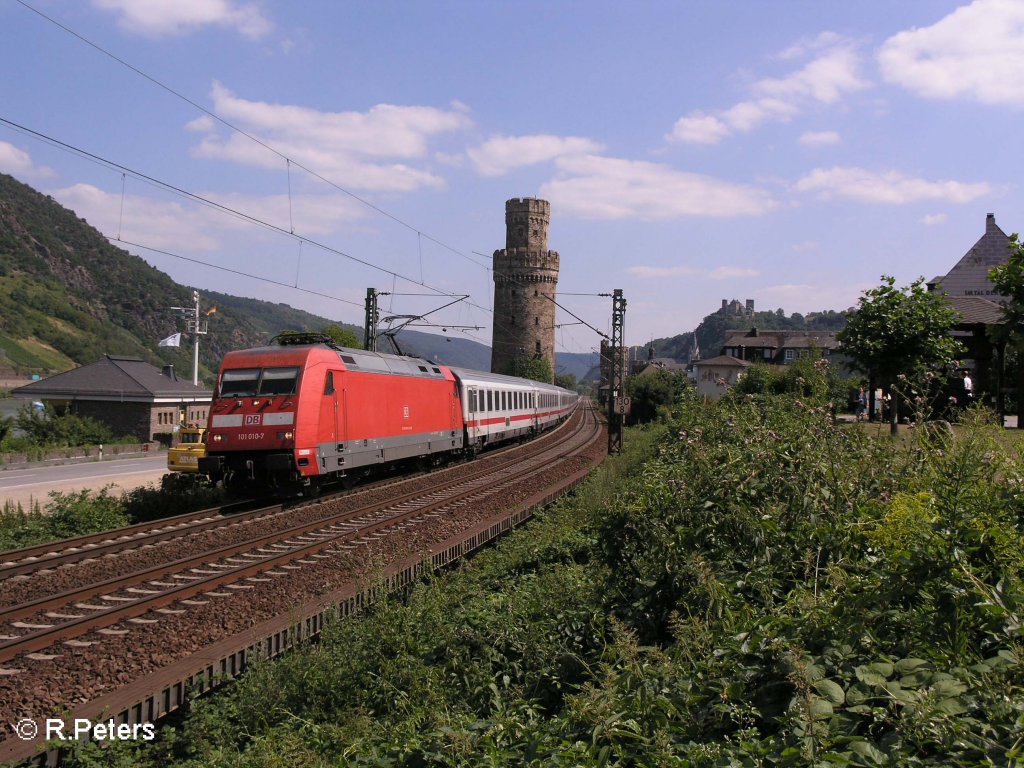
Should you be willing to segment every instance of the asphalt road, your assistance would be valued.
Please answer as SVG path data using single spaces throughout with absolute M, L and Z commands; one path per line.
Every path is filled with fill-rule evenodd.
M 161 478 L 166 472 L 167 452 L 158 452 L 141 458 L 122 458 L 104 461 L 46 466 L 38 465 L 25 468 L 0 470 L 0 509 L 8 500 L 14 504 L 20 503 L 25 511 L 29 511 L 31 503 L 38 502 L 45 509 L 51 491 L 70 492 L 86 489 L 96 490 L 112 484 L 112 493 L 119 493 L 150 484 L 158 487 Z

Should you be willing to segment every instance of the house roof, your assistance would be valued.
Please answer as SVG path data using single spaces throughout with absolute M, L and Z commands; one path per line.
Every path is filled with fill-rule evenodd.
M 672 358 L 655 358 L 642 361 L 642 367 L 637 375 L 651 375 L 654 371 L 661 370 L 681 372 L 687 369 L 687 364 L 678 361 Z
M 695 367 L 705 367 L 709 366 L 726 367 L 749 367 L 753 364 L 749 361 L 741 360 L 729 355 L 721 355 L 713 358 L 693 362 Z
M 1006 263 L 1009 257 L 1009 237 L 996 225 L 994 214 L 988 213 L 986 219 L 986 229 L 984 234 L 945 276 L 933 279 L 929 284 L 929 288 L 939 287 L 950 297 L 979 297 L 997 301 L 1005 297 L 998 294 L 988 278 L 988 273 L 993 267 Z
M 89 400 L 137 401 L 175 400 L 211 400 L 211 391 L 177 378 L 173 372 L 173 367 L 169 366 L 163 371 L 138 358 L 106 355 L 102 360 L 16 388 L 11 392 L 15 397 L 36 399 L 51 398 Z
M 803 348 L 836 349 L 839 345 L 836 338 L 837 332 L 833 331 L 799 331 L 777 330 L 757 330 L 757 335 L 752 331 L 734 330 L 725 331 L 724 347 L 731 347 L 742 346 L 754 348 L 782 349 L 789 348 Z
M 948 302 L 960 316 L 960 323 L 967 324 L 1004 325 L 1003 307 L 998 303 L 989 299 L 976 296 L 945 296 Z

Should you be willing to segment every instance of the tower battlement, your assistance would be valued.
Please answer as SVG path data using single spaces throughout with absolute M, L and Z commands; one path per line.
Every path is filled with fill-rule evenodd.
M 557 281 L 557 273 L 560 267 L 560 257 L 558 251 L 535 251 L 524 248 L 494 250 L 493 257 L 493 268 L 495 272 L 501 271 L 506 272 L 516 270 L 549 270 L 556 273 L 555 277 Z

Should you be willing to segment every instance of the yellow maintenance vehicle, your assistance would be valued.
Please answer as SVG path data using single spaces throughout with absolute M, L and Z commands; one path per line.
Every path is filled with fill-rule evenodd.
M 198 463 L 199 459 L 206 456 L 206 429 L 202 427 L 190 426 L 180 428 L 177 442 L 168 449 L 167 467 L 169 471 L 194 473 L 198 471 Z

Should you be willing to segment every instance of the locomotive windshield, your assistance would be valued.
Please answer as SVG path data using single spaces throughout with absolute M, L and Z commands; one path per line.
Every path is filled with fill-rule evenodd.
M 219 397 L 240 397 L 286 395 L 295 393 L 299 370 L 298 366 L 260 369 L 254 368 L 225 370 L 221 375 Z

